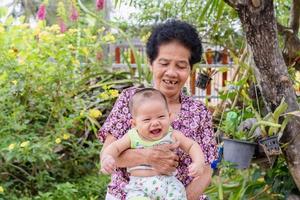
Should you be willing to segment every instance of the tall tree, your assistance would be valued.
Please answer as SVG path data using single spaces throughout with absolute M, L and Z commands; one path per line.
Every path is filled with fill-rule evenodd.
M 273 0 L 225 0 L 226 3 L 236 10 L 239 16 L 243 29 L 246 34 L 246 39 L 252 50 L 256 69 L 255 72 L 265 104 L 269 111 L 274 111 L 284 97 L 288 106 L 288 111 L 294 111 L 299 110 L 299 105 L 297 102 L 296 95 L 291 81 L 289 78 L 286 65 L 281 51 L 278 44 L 278 34 L 277 23 L 274 14 L 274 7 Z M 289 122 L 280 141 L 287 144 L 284 153 L 287 162 L 292 176 L 299 190 L 300 188 L 300 121 L 299 117 L 293 116 Z M 291 27 L 296 33 L 299 28 L 299 8 L 297 12 L 296 9 L 294 14 L 298 21 L 298 22 L 291 22 Z M 299 0 L 294 0 L 293 3 L 298 3 L 297 6 L 295 5 L 291 8 L 296 8 L 299 4 Z

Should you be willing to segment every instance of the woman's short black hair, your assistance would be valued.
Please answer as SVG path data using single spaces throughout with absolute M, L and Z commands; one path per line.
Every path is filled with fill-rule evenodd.
M 177 41 L 190 50 L 191 56 L 189 60 L 191 67 L 196 63 L 200 62 L 202 53 L 202 45 L 201 40 L 195 27 L 183 21 L 178 20 L 174 19 L 170 19 L 156 26 L 155 26 L 150 36 L 146 45 L 146 50 L 148 58 L 151 64 L 157 58 L 160 45 L 168 43 L 173 41 Z

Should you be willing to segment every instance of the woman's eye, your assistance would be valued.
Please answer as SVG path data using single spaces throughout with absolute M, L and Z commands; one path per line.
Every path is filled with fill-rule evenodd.
M 178 68 L 182 69 L 186 69 L 188 67 L 184 65 L 178 65 Z
M 168 63 L 160 63 L 161 66 L 168 66 Z
M 166 116 L 162 115 L 158 117 L 160 118 L 160 119 L 165 117 Z
M 143 119 L 143 122 L 149 122 L 151 120 L 149 119 Z

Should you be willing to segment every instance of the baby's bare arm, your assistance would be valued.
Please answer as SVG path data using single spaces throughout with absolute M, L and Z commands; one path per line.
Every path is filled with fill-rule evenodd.
M 174 131 L 173 134 L 174 139 L 179 142 L 179 147 L 184 151 L 189 154 L 192 159 L 193 163 L 189 166 L 189 175 L 194 177 L 198 176 L 203 172 L 203 168 L 205 164 L 204 157 L 204 155 L 201 148 L 199 144 L 193 140 L 185 136 L 185 135 L 178 131 Z

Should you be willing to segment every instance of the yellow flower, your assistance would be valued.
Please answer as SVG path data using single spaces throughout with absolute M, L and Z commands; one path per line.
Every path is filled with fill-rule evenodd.
M 15 86 L 18 82 L 17 80 L 13 80 L 12 82 Z
M 264 178 L 262 177 L 260 178 L 258 178 L 257 181 L 261 183 L 264 182 Z
M 109 92 L 112 97 L 113 98 L 118 97 L 119 93 L 118 90 L 112 89 L 114 90 L 109 90 Z
M 115 37 L 111 34 L 108 34 L 103 37 L 103 41 L 106 42 L 114 43 L 116 41 Z
M 103 85 L 105 86 L 102 86 L 103 91 L 104 90 L 107 90 L 111 87 L 107 85 Z
M 13 49 L 9 49 L 8 53 L 11 54 L 13 54 L 14 56 L 15 53 Z
M 89 116 L 96 119 L 100 117 L 101 115 L 102 117 L 102 114 L 100 110 L 96 109 L 93 109 L 89 110 Z
M 0 188 L 0 193 L 4 193 L 4 189 L 1 185 Z
M 63 133 L 63 138 L 64 140 L 68 140 L 70 138 L 70 134 L 66 133 L 64 135 Z
M 72 64 L 75 64 L 73 65 L 79 66 L 80 65 L 80 61 L 76 59 L 72 59 Z
M 85 113 L 85 111 L 81 111 L 80 114 L 81 117 L 83 117 Z
M 13 143 L 9 145 L 8 148 L 9 150 L 13 150 L 15 148 L 16 144 L 14 143 Z
M 49 37 L 51 37 L 49 33 L 45 31 L 42 31 L 40 34 L 40 38 L 41 40 L 46 42 L 51 40 L 51 38 Z
M 34 33 L 33 33 L 35 36 L 40 34 L 41 30 L 40 27 L 37 26 L 34 30 Z
M 75 47 L 71 44 L 69 44 L 68 47 L 70 50 L 75 50 Z
M 53 25 L 48 29 L 51 31 L 55 33 L 60 33 L 60 29 L 59 25 L 55 24 Z
M 79 30 L 75 29 L 72 29 L 72 28 L 67 31 L 71 34 L 78 32 L 77 31 Z
M 58 144 L 62 143 L 61 142 L 61 139 L 60 138 L 56 138 L 55 142 Z
M 149 37 L 150 37 L 150 33 L 152 32 L 148 32 L 146 35 L 142 36 L 141 41 L 145 43 L 147 42 Z
M 109 97 L 109 96 L 107 92 L 103 92 L 99 94 L 99 96 L 100 98 L 105 100 L 110 98 Z
M 100 27 L 102 28 L 98 29 L 98 33 L 101 33 L 105 31 L 105 27 Z
M 83 46 L 82 51 L 85 56 L 89 56 L 88 55 L 89 51 L 88 53 L 88 48 L 84 47 Z
M 20 147 L 24 147 L 23 148 L 28 146 L 30 142 L 28 141 L 24 141 L 26 142 L 22 142 L 20 145 Z

